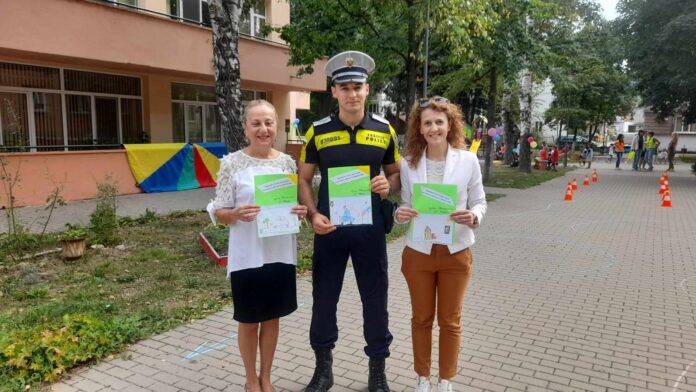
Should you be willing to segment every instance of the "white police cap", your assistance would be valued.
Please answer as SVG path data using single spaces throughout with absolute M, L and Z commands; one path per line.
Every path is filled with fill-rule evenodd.
M 332 78 L 332 84 L 353 82 L 356 83 L 365 83 L 369 74 L 375 69 L 375 61 L 368 55 L 362 52 L 356 51 L 346 51 L 336 55 L 329 59 L 325 67 L 325 74 Z

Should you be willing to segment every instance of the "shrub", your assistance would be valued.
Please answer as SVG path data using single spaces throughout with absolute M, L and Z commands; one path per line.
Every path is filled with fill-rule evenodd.
M 15 332 L 11 335 L 0 334 L 0 374 L 9 384 L 0 384 L 0 388 L 8 388 L 8 390 L 19 390 L 25 386 L 42 381 L 53 381 L 59 378 L 67 369 L 102 356 L 120 349 L 137 338 L 139 327 L 134 319 L 113 320 L 115 319 L 99 320 L 80 314 L 67 314 L 58 325 L 46 326 L 41 325 L 36 327 Z
M 118 231 L 118 219 L 116 213 L 116 196 L 118 192 L 118 185 L 107 177 L 106 182 L 97 184 L 97 189 L 96 206 L 95 210 L 90 216 L 91 242 L 106 245 L 113 245 L 119 242 Z

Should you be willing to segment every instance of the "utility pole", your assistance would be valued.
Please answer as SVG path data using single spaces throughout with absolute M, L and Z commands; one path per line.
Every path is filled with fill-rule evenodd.
M 425 53 L 424 69 L 423 92 L 423 96 L 424 98 L 428 97 L 428 85 L 429 47 L 430 23 L 430 1 L 428 1 L 426 11 L 426 21 L 425 44 L 425 49 L 424 47 Z

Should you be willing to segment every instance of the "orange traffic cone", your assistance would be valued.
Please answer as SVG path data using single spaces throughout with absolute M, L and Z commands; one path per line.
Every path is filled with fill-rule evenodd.
M 577 184 L 577 180 L 574 178 L 571 182 L 572 186 L 572 190 L 577 190 L 578 188 Z
M 590 185 L 589 178 L 587 175 L 585 175 L 583 183 L 583 186 L 588 186 Z
M 598 176 L 596 170 L 594 170 L 592 174 L 592 182 L 594 183 L 598 182 Z
M 663 194 L 665 193 L 666 189 L 666 187 L 664 183 L 661 183 L 660 188 L 658 194 L 662 195 Z
M 671 196 L 669 193 L 666 193 L 663 198 L 661 206 L 665 208 L 670 208 L 672 207 Z
M 573 198 L 572 185 L 569 184 L 566 190 L 564 201 L 573 201 Z
M 665 197 L 669 195 L 671 196 L 670 192 L 669 190 L 665 190 L 665 191 L 662 196 L 662 200 L 664 200 Z

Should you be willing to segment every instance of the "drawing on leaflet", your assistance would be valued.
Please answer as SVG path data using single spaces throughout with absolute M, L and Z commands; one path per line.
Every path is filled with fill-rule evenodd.
M 354 219 L 351 215 L 351 213 L 347 206 L 343 206 L 343 213 L 340 220 L 342 225 L 349 224 L 353 224 L 354 220 Z
M 259 221 L 262 222 L 260 229 L 260 234 L 264 235 L 267 234 L 291 232 L 296 229 L 299 223 L 296 215 L 289 213 L 286 206 L 280 206 L 276 207 L 266 207 L 262 209 L 259 215 Z
M 332 223 L 339 226 L 371 224 L 372 215 L 371 214 L 371 206 L 369 202 L 365 201 L 357 197 L 355 198 L 338 198 L 330 202 L 330 212 L 332 219 Z

